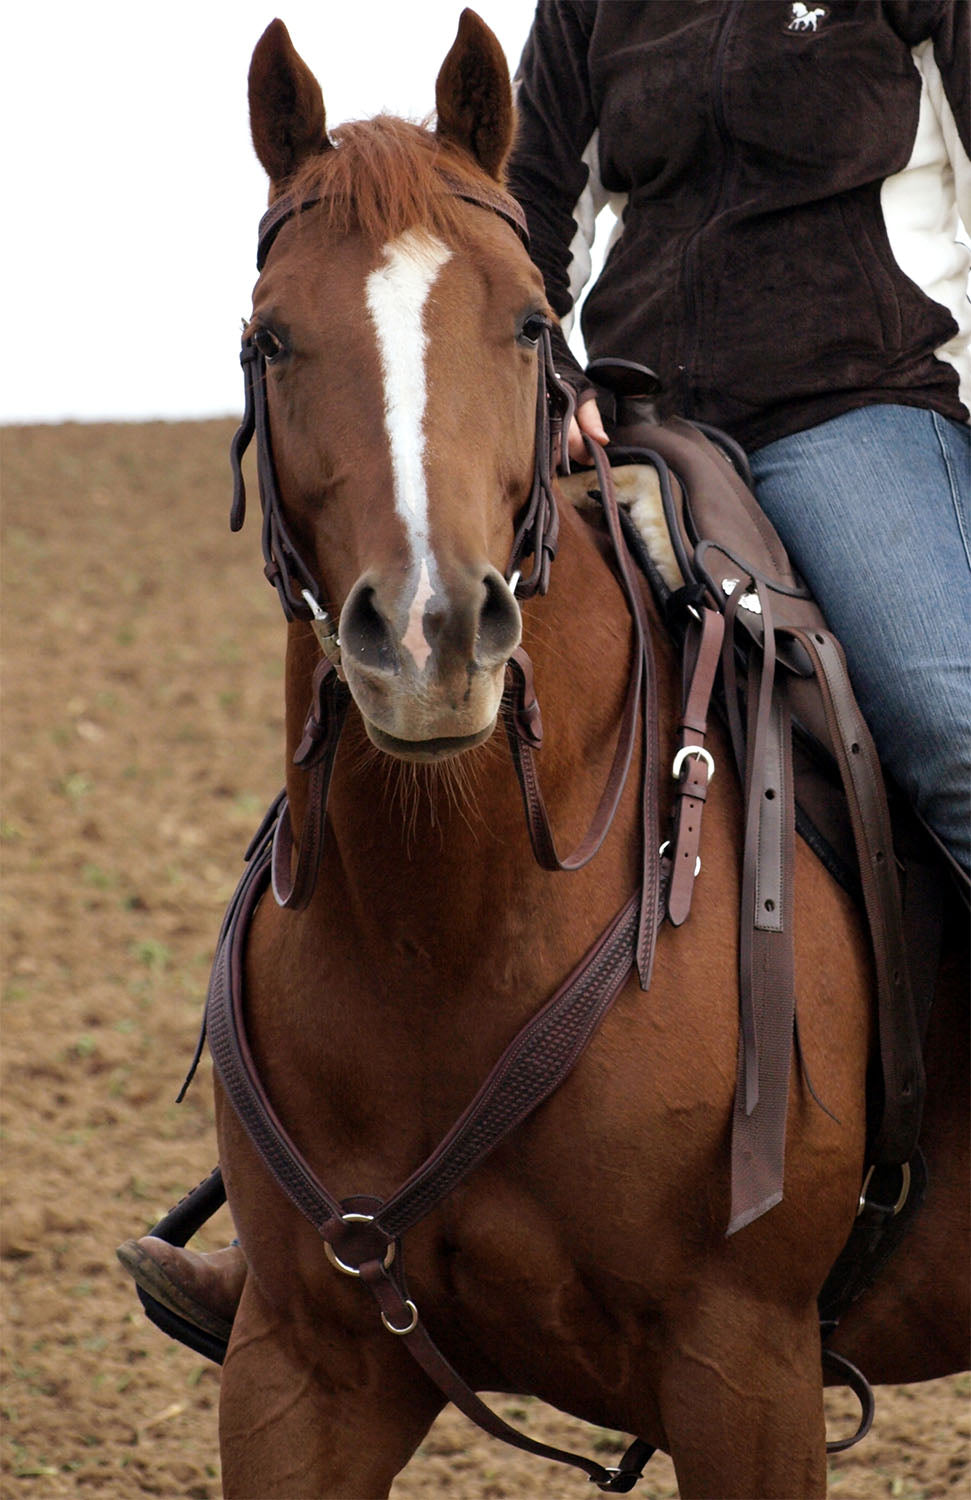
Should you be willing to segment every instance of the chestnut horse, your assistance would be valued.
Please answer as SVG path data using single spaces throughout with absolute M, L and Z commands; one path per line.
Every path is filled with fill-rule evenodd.
M 502 172 L 514 125 L 508 73 L 493 35 L 468 11 L 438 79 L 435 131 L 382 119 L 328 135 L 320 89 L 278 21 L 260 39 L 249 76 L 253 138 L 276 201 L 294 203 L 265 252 L 247 338 L 264 360 L 268 426 L 290 562 L 339 624 L 341 667 L 353 700 L 332 777 L 318 879 L 303 909 L 260 901 L 245 954 L 246 1033 L 267 1095 L 308 1163 L 337 1198 L 390 1194 L 448 1132 L 508 1044 L 623 907 L 639 881 L 640 791 L 630 777 L 598 857 L 571 874 L 550 874 L 535 863 L 502 733 L 494 738 L 508 660 L 522 638 L 532 659 L 544 719 L 543 786 L 559 840 L 580 839 L 610 773 L 634 647 L 631 614 L 595 529 L 565 504 L 549 594 L 528 598 L 505 573 L 534 476 L 538 344 L 549 313 L 542 282 L 502 205 Z M 630 1432 L 671 1452 L 684 1497 L 817 1496 L 826 1490 L 818 1293 L 854 1222 L 863 1162 L 872 974 L 856 908 L 804 847 L 797 850 L 796 981 L 802 1067 L 792 1069 L 783 1202 L 728 1238 L 728 1153 L 738 1046 L 739 794 L 727 773 L 715 779 L 706 817 L 704 865 L 689 923 L 661 929 L 649 993 L 633 974 L 564 1083 L 404 1238 L 409 1290 L 422 1325 L 473 1390 L 531 1393 L 590 1422 Z M 224 1367 L 220 1421 L 225 1493 L 232 1497 L 384 1497 L 445 1402 L 359 1282 L 337 1273 L 315 1230 L 271 1175 L 218 1083 L 219 1158 L 249 1269 Z M 932 1021 L 927 1146 L 933 1185 L 924 1216 L 880 1286 L 847 1315 L 834 1344 L 880 1380 L 919 1379 L 961 1368 L 965 1356 L 954 1270 L 967 1155 L 958 1135 L 967 1083 L 959 1017 L 939 1010 Z M 309 816 L 306 774 L 294 765 L 321 650 L 301 610 L 288 626 L 286 666 L 287 792 L 297 842 Z M 667 748 L 678 713 L 677 663 L 657 630 L 659 743 Z M 709 742 L 720 766 L 731 760 L 717 732 Z

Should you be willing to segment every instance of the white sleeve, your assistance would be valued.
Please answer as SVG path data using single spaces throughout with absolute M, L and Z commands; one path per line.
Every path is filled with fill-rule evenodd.
M 605 254 L 621 234 L 623 227 L 623 213 L 628 194 L 611 194 L 603 187 L 599 167 L 599 131 L 595 130 L 582 155 L 582 159 L 588 170 L 587 182 L 572 212 L 576 228 L 570 247 L 569 282 L 573 306 L 571 311 L 562 321 L 564 335 L 570 340 L 581 296 L 594 271 L 598 271 L 603 257 L 598 257 L 599 264 L 594 268 L 593 250 L 597 232 L 597 218 L 608 204 L 615 217 L 606 246 Z
M 914 49 L 913 58 L 922 81 L 919 117 L 911 158 L 903 170 L 882 183 L 881 204 L 890 247 L 900 270 L 928 296 L 949 310 L 958 328 L 949 340 L 935 351 L 938 358 L 953 366 L 958 376 L 961 402 L 971 411 L 971 247 L 971 167 L 961 141 L 933 53 L 929 40 Z
M 915 61 L 922 76 L 924 91 L 937 119 L 946 154 L 953 176 L 955 202 L 966 236 L 971 236 L 971 163 L 960 136 L 951 106 L 946 95 L 931 43 L 928 41 L 914 51 Z

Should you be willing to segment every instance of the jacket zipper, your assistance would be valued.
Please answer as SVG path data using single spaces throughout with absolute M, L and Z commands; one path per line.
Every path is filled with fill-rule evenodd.
M 708 223 L 722 203 L 729 164 L 730 137 L 725 116 L 722 79 L 724 59 L 734 20 L 744 0 L 729 0 L 724 11 L 714 53 L 711 74 L 712 112 L 721 151 L 718 173 L 703 222 L 689 236 L 685 244 L 683 264 L 684 303 L 685 307 L 683 358 L 678 363 L 682 393 L 681 411 L 688 419 L 695 415 L 697 386 L 693 383 L 692 372 L 696 370 L 700 344 L 699 308 L 701 275 L 700 262 L 700 242 Z

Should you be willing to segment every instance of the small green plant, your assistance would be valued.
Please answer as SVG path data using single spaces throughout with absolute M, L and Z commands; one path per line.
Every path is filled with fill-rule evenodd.
M 172 953 L 167 944 L 157 939 L 149 938 L 132 943 L 130 950 L 136 961 L 153 973 L 162 973 L 170 966 L 172 959 Z

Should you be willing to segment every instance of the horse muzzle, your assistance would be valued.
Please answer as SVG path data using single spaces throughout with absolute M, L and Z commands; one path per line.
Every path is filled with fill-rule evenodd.
M 373 744 L 386 753 L 404 760 L 430 762 L 455 756 L 483 742 L 493 732 L 503 691 L 505 664 L 521 639 L 521 614 L 513 592 L 500 573 L 488 564 L 477 570 L 465 570 L 448 589 L 432 583 L 424 563 L 418 581 L 411 577 L 403 588 L 391 589 L 374 574 L 362 575 L 349 594 L 340 617 L 341 659 L 347 682 Z

